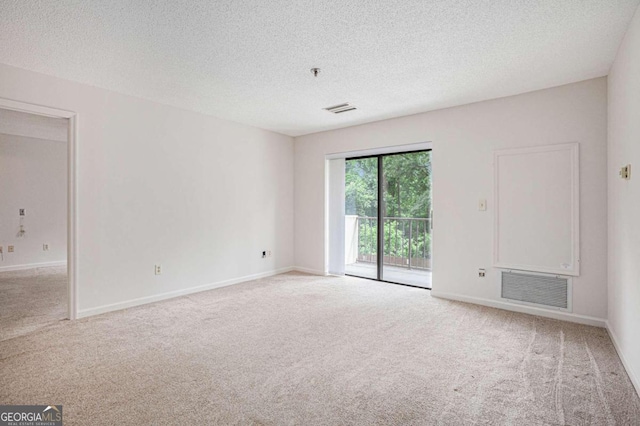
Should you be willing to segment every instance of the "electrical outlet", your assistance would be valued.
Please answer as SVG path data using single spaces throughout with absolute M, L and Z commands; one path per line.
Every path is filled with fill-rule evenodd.
M 161 275 L 162 273 L 162 269 L 161 265 L 157 264 L 159 265 L 155 265 L 155 275 Z
M 621 178 L 626 180 L 630 180 L 631 178 L 631 165 L 629 164 L 627 165 L 626 165 L 621 168 L 619 173 Z
M 487 209 L 487 203 L 486 199 L 480 199 L 478 205 L 478 210 L 481 211 L 486 211 Z
M 20 208 L 22 209 L 19 209 L 19 216 L 26 216 L 26 210 L 24 208 Z
M 486 274 L 486 273 L 485 269 L 479 269 L 478 271 L 478 275 L 480 278 L 484 278 Z
M 48 251 L 49 249 L 49 245 L 47 244 L 43 244 L 43 251 Z
M 7 248 L 7 250 L 9 253 L 13 253 L 14 251 L 14 247 L 13 245 L 9 245 Z

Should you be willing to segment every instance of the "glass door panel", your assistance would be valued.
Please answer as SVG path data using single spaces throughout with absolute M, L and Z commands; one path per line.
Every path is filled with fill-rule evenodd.
M 345 274 L 368 278 L 378 279 L 377 253 L 378 239 L 378 157 L 368 157 L 364 158 L 350 159 L 345 160 Z
M 431 151 L 382 155 L 383 225 L 382 251 L 384 255 L 379 279 L 391 282 L 427 288 L 431 288 Z

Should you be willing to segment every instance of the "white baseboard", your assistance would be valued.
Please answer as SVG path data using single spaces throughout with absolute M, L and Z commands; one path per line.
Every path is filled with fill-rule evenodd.
M 639 396 L 640 394 L 640 382 L 639 377 L 632 368 L 628 362 L 618 342 L 618 339 L 608 320 L 606 322 L 606 328 L 616 350 L 618 355 L 621 360 L 624 367 L 632 383 L 635 388 Z
M 100 314 L 124 309 L 177 297 L 218 288 L 232 285 L 285 273 L 294 270 L 293 266 L 279 269 L 245 276 L 241 277 L 193 287 L 150 296 L 143 297 L 139 298 L 93 308 L 81 309 L 78 313 L 78 318 L 83 318 Z
M 309 274 L 323 276 L 327 276 L 328 274 L 323 271 L 313 269 L 304 267 L 299 267 L 297 266 L 292 269 L 298 272 L 301 272 Z
M 47 267 L 66 266 L 67 262 L 65 261 L 56 261 L 52 262 L 46 262 L 40 263 L 26 264 L 7 266 L 0 266 L 0 272 L 16 271 L 23 270 L 33 269 Z
M 516 312 L 524 313 L 534 315 L 593 326 L 606 328 L 606 320 L 600 318 L 575 314 L 522 305 L 501 301 L 441 292 L 432 289 L 431 294 L 434 297 L 459 301 Z

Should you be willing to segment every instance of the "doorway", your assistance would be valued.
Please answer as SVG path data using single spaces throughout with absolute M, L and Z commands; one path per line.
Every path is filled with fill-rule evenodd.
M 432 209 L 431 150 L 416 151 L 348 158 L 345 159 L 345 217 L 345 274 L 353 276 L 429 289 L 431 285 L 432 251 Z
M 0 340 L 17 337 L 66 319 L 75 319 L 77 308 L 75 301 L 75 178 L 75 114 L 65 111 L 0 99 L 0 293 L 0 321 L 2 330 Z

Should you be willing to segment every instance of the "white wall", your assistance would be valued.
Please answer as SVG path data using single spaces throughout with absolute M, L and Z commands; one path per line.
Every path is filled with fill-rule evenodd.
M 327 174 L 326 178 L 328 181 L 328 204 L 327 208 L 329 236 L 329 247 L 328 270 L 331 274 L 342 275 L 345 273 L 345 252 L 346 248 L 345 243 L 345 159 L 334 159 L 327 161 Z
M 194 287 L 237 280 L 251 275 L 271 273 L 293 265 L 293 139 L 290 137 L 4 65 L 0 65 L 0 97 L 78 112 L 78 190 L 79 308 L 81 316 L 190 291 Z M 155 263 L 162 263 L 163 275 L 154 276 Z M 261 259 L 261 250 L 272 250 L 272 257 Z
M 637 10 L 619 50 L 608 79 L 609 122 L 608 137 L 609 252 L 609 327 L 628 372 L 640 393 L 640 226 L 639 222 L 640 216 L 640 9 Z M 618 174 L 620 167 L 627 164 L 632 164 L 631 180 L 627 181 L 621 179 Z
M 0 271 L 20 267 L 36 266 L 48 263 L 66 261 L 67 220 L 66 215 L 67 195 L 66 191 L 67 179 L 67 143 L 5 134 L 0 133 L 0 244 L 4 250 L 4 260 L 0 260 Z M 18 237 L 17 233 L 22 222 L 26 231 L 23 237 Z M 22 208 L 26 209 L 26 216 L 21 219 L 18 212 Z M 15 252 L 8 254 L 7 245 L 14 245 Z M 45 243 L 49 245 L 49 251 L 42 251 Z
M 607 314 L 607 227 L 606 188 L 607 86 L 606 77 L 526 94 L 295 138 L 295 238 L 296 266 L 324 273 L 324 172 L 325 154 L 429 141 L 433 141 L 434 249 L 433 292 L 491 303 L 499 300 L 499 288 L 496 271 L 492 269 L 493 179 L 492 156 L 495 149 L 533 146 L 576 141 L 580 143 L 581 191 L 581 276 L 574 279 L 573 307 L 575 316 L 595 317 L 602 324 Z M 488 211 L 479 212 L 477 206 L 480 198 L 488 199 Z M 487 278 L 478 278 L 478 268 L 487 268 Z

